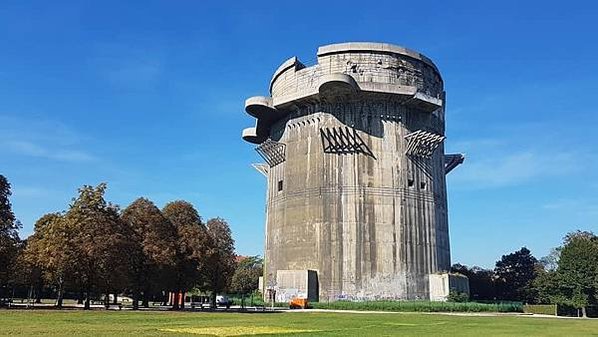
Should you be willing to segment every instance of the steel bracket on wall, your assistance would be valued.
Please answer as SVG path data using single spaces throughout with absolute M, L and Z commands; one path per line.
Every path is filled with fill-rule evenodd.
M 269 171 L 270 166 L 264 163 L 254 163 L 252 164 L 251 164 L 256 170 L 266 177 L 268 177 Z
M 286 144 L 278 142 L 268 139 L 257 147 L 255 149 L 258 153 L 267 163 L 271 167 L 275 166 L 285 161 L 286 157 L 285 154 Z
M 444 156 L 445 168 L 445 174 L 447 174 L 450 172 L 459 165 L 463 163 L 466 157 L 462 154 L 447 154 Z
M 342 127 L 320 128 L 320 132 L 324 153 L 334 153 L 338 154 L 355 153 L 362 153 L 375 158 L 372 152 L 367 145 L 354 128 L 350 128 L 346 126 Z
M 405 138 L 407 141 L 407 145 L 406 154 L 412 156 L 426 158 L 430 158 L 435 150 L 442 142 L 445 138 L 444 136 L 421 130 L 418 130 L 405 136 Z

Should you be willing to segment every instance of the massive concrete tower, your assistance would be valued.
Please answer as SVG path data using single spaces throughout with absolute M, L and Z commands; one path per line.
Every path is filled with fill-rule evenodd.
M 450 258 L 445 174 L 464 160 L 462 155 L 444 155 L 445 121 L 443 81 L 435 64 L 422 54 L 395 45 L 376 43 L 343 43 L 319 47 L 316 65 L 305 66 L 295 56 L 284 62 L 275 72 L 271 81 L 269 97 L 251 97 L 245 101 L 246 112 L 257 119 L 255 127 L 243 130 L 243 139 L 258 145 L 256 149 L 267 163 L 254 165 L 268 178 L 265 266 L 265 282 L 272 283 L 283 270 L 314 270 L 317 274 L 317 286 L 320 300 L 380 298 L 406 299 L 429 298 L 428 274 L 449 270 Z

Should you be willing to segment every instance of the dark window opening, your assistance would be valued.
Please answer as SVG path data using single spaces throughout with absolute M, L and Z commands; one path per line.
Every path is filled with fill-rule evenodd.
M 282 191 L 283 187 L 283 180 L 279 180 L 278 183 L 278 191 Z
M 414 185 L 414 180 L 412 179 L 408 179 L 408 187 L 413 187 Z
M 420 189 L 425 189 L 426 187 L 426 183 L 424 182 L 420 182 Z

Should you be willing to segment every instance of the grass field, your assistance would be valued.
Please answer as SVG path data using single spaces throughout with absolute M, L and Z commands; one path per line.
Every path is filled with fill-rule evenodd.
M 287 336 L 298 334 L 302 336 L 420 336 L 424 335 L 461 336 L 485 337 L 490 336 L 598 336 L 598 320 L 589 320 L 503 316 L 497 317 L 453 316 L 436 314 L 402 313 L 375 314 L 371 313 L 357 314 L 351 313 L 311 312 L 275 313 L 246 313 L 158 312 L 54 311 L 36 310 L 30 311 L 0 310 L 0 335 L 43 336 L 72 336 L 76 335 L 99 336 L 236 336 L 248 335 Z

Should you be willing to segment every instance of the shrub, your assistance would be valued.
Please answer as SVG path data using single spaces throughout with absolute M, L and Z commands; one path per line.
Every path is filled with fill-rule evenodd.
M 467 293 L 454 291 L 450 291 L 450 292 L 447 298 L 448 302 L 466 302 L 469 300 L 469 296 Z
M 491 304 L 471 302 L 443 302 L 421 301 L 393 301 L 387 300 L 385 301 L 365 301 L 361 302 L 343 301 L 338 301 L 326 303 L 322 302 L 318 302 L 310 303 L 310 306 L 316 309 L 347 310 L 380 311 L 407 312 L 522 312 L 522 305 L 519 303 L 491 303 Z

